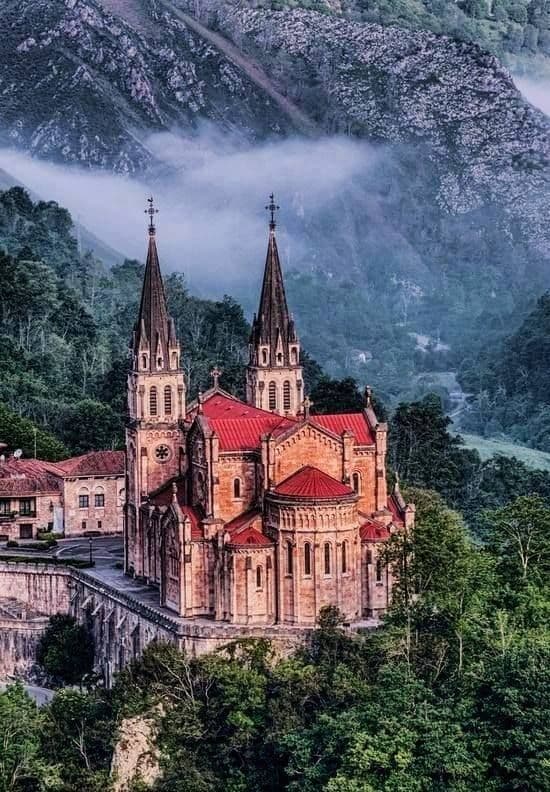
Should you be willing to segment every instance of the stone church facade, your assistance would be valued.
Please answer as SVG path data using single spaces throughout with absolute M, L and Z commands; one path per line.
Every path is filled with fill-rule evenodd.
M 213 371 L 213 388 L 188 405 L 180 348 L 173 321 L 168 314 L 152 219 L 149 229 L 149 246 L 139 313 L 132 340 L 132 366 L 128 381 L 127 469 L 125 537 L 125 571 L 158 588 L 160 603 L 182 617 L 205 618 L 240 625 L 313 625 L 323 605 L 336 605 L 349 623 L 380 614 L 388 607 L 393 577 L 384 564 L 381 550 L 392 532 L 409 529 L 414 519 L 414 506 L 405 504 L 398 490 L 389 495 L 385 476 L 387 425 L 377 420 L 368 392 L 362 412 L 315 416 L 308 398 L 304 398 L 299 338 L 287 305 L 272 212 L 260 305 L 253 322 L 246 373 L 246 401 L 241 401 L 219 387 L 220 371 Z

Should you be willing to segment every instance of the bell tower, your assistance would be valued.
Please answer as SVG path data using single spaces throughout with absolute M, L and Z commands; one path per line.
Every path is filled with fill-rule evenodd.
M 258 314 L 254 318 L 249 344 L 249 361 L 246 373 L 246 397 L 248 404 L 284 415 L 295 415 L 300 412 L 303 396 L 303 380 L 300 359 L 300 346 L 293 320 L 288 310 L 275 233 L 275 213 L 279 208 L 275 203 L 273 193 L 266 208 L 270 214 L 268 248 Z
M 128 419 L 126 432 L 127 477 L 125 554 L 126 570 L 140 576 L 143 570 L 144 539 L 141 535 L 139 520 L 139 507 L 149 493 L 180 474 L 182 466 L 184 450 L 184 438 L 182 429 L 186 408 L 186 392 L 184 376 L 180 360 L 181 351 L 173 320 L 168 314 L 166 299 L 160 268 L 156 242 L 155 213 L 153 199 L 149 198 L 148 250 L 139 313 L 134 329 L 131 345 L 131 366 L 128 378 Z

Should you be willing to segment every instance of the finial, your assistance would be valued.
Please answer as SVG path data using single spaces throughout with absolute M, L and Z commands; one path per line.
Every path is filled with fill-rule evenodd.
M 270 230 L 274 230 L 276 226 L 275 218 L 275 214 L 280 208 L 280 206 L 276 205 L 274 199 L 274 195 L 272 192 L 269 197 L 270 203 L 264 207 L 265 209 L 270 212 L 270 221 L 269 226 Z
M 176 482 L 172 482 L 172 500 L 173 502 L 177 502 L 177 486 Z
M 215 388 L 216 390 L 219 386 L 219 380 L 222 375 L 223 372 L 217 367 L 219 366 L 215 366 L 210 373 L 212 380 L 214 390 Z
M 310 416 L 310 410 L 314 403 L 310 400 L 309 396 L 306 395 L 306 396 L 302 403 L 303 408 L 304 418 L 306 420 L 308 420 Z
M 155 234 L 156 229 L 153 221 L 155 214 L 157 214 L 159 210 L 154 207 L 154 200 L 152 195 L 147 200 L 149 207 L 143 212 L 149 215 L 149 227 L 148 229 L 151 236 Z
M 368 410 L 372 407 L 372 390 L 371 386 L 367 385 L 365 388 L 364 394 L 365 400 L 365 405 Z

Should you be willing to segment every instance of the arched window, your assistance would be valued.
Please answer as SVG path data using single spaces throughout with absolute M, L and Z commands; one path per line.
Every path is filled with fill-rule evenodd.
M 268 389 L 269 397 L 269 410 L 277 410 L 277 401 L 276 384 L 273 380 L 269 384 L 269 391 Z
M 172 368 L 175 369 L 178 367 L 178 356 L 177 352 L 173 352 L 172 355 Z
M 331 548 L 329 543 L 325 543 L 324 548 L 324 571 L 327 576 L 331 573 Z
M 240 478 L 235 478 L 233 482 L 233 496 L 236 500 L 241 498 L 241 482 Z
M 263 585 L 262 574 L 262 566 L 258 565 L 256 569 L 256 587 L 257 589 L 261 589 Z
M 283 385 L 283 410 L 287 412 L 291 410 L 291 387 L 290 383 L 287 379 Z
M 157 358 L 157 369 L 162 369 L 163 365 L 163 358 L 159 356 Z
M 297 364 L 297 352 L 296 348 L 292 348 L 291 355 L 291 362 L 293 365 Z
M 376 581 L 381 583 L 382 579 L 382 562 L 379 558 L 376 562 Z
M 347 571 L 347 543 L 345 540 L 342 544 L 341 557 L 342 573 L 346 573 Z
M 171 415 L 172 411 L 172 390 L 170 386 L 166 385 L 164 389 L 164 409 L 165 415 Z
M 305 543 L 304 548 L 304 575 L 311 575 L 311 547 L 310 543 Z
M 293 571 L 293 562 L 292 545 L 289 540 L 286 545 L 287 565 L 287 574 L 292 575 Z
M 283 361 L 283 357 L 282 353 L 279 352 L 277 355 L 277 363 L 280 365 L 282 365 Z
M 262 350 L 262 364 L 265 365 L 267 364 L 267 350 L 263 349 L 265 350 Z
M 142 356 L 142 368 L 145 369 L 147 368 L 147 357 L 144 353 Z
M 150 389 L 149 407 L 150 415 L 155 417 L 157 414 L 157 390 L 156 386 L 152 386 Z
M 358 494 L 360 494 L 361 490 L 361 477 L 359 473 L 358 472 L 354 472 L 352 476 L 352 482 L 354 491 Z
M 94 506 L 101 508 L 105 506 L 105 496 L 103 487 L 95 487 L 94 496 Z

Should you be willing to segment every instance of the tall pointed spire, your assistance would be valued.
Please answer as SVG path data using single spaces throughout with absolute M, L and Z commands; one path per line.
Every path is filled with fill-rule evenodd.
M 170 349 L 178 346 L 173 321 L 169 316 L 156 243 L 156 230 L 153 217 L 159 212 L 154 206 L 153 197 L 148 198 L 149 207 L 144 211 L 149 215 L 148 238 L 148 250 L 138 317 L 134 329 L 133 350 L 137 368 L 137 356 L 141 353 L 142 361 L 138 368 L 143 369 L 143 360 L 147 361 L 147 369 L 151 371 L 161 371 L 174 367 L 170 358 Z
M 300 347 L 293 320 L 289 313 L 275 234 L 276 223 L 275 215 L 279 208 L 272 193 L 269 204 L 264 208 L 270 213 L 268 247 L 258 313 L 254 317 L 249 346 L 249 360 L 246 376 L 247 401 L 255 406 L 284 414 L 296 415 L 300 409 L 303 391 L 302 372 L 300 361 Z
M 262 287 L 259 308 L 253 324 L 251 343 L 255 345 L 261 344 L 269 346 L 271 364 L 275 365 L 278 348 L 283 347 L 284 362 L 288 365 L 288 342 L 296 340 L 294 324 L 289 313 L 277 245 L 275 231 L 276 226 L 275 213 L 279 208 L 274 201 L 273 192 L 270 196 L 270 202 L 266 207 L 270 214 L 268 246 Z

